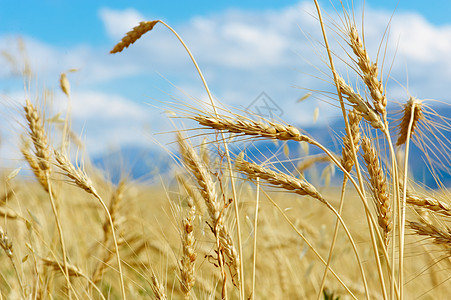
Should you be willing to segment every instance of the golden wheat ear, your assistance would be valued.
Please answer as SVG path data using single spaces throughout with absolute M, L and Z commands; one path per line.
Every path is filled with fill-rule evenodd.
M 399 134 L 398 139 L 395 146 L 400 146 L 406 143 L 407 137 L 411 138 L 415 133 L 419 121 L 424 118 L 422 107 L 422 101 L 417 99 L 414 97 L 410 97 L 406 104 L 403 105 L 403 115 L 398 126 L 399 130 Z M 410 125 L 410 130 L 408 129 Z
M 128 47 L 135 42 L 144 34 L 149 31 L 153 29 L 153 28 L 159 21 L 160 20 L 155 20 L 153 21 L 146 21 L 140 22 L 138 26 L 136 26 L 130 31 L 126 33 L 126 34 L 119 43 L 115 45 L 113 49 L 110 52 L 110 54 L 121 52 L 123 49 Z

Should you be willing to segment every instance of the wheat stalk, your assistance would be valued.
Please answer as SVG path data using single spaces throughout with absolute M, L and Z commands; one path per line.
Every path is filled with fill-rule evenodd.
M 76 167 L 71 163 L 66 154 L 64 154 L 54 149 L 55 158 L 58 164 L 58 167 L 62 170 L 64 175 L 73 181 L 74 184 L 88 193 L 93 195 L 99 202 L 104 210 L 107 216 L 109 222 L 115 248 L 117 262 L 120 279 L 122 298 L 126 300 L 125 286 L 124 282 L 122 269 L 120 256 L 116 234 L 113 221 L 110 213 L 105 203 L 96 190 L 92 184 L 91 180 L 84 171 L 84 170 L 79 167 Z
M 33 105 L 30 100 L 26 99 L 26 104 L 24 107 L 25 115 L 28 125 L 28 133 L 32 140 L 34 147 L 34 157 L 28 150 L 27 144 L 22 146 L 22 153 L 29 164 L 38 180 L 48 194 L 57 226 L 60 242 L 66 276 L 65 275 L 68 291 L 70 292 L 71 285 L 69 279 L 67 263 L 67 256 L 65 242 L 62 228 L 59 216 L 57 203 L 56 203 L 50 180 L 51 166 L 51 156 L 49 148 L 49 143 L 47 138 L 43 119 L 37 109 Z M 71 299 L 71 294 L 69 293 L 69 299 Z

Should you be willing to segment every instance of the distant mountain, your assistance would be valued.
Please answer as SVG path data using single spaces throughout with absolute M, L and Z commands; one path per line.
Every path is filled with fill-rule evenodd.
M 164 178 L 172 174 L 172 168 L 174 165 L 174 161 L 166 151 L 134 146 L 127 146 L 119 149 L 115 149 L 107 152 L 92 159 L 93 164 L 98 168 L 105 171 L 111 181 L 117 183 L 124 175 L 129 177 L 131 179 L 142 181 L 152 181 L 157 180 L 161 177 Z

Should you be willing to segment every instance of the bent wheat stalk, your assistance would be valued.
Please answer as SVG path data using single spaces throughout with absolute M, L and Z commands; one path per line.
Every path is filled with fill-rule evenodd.
M 97 192 L 89 178 L 82 169 L 76 167 L 71 163 L 66 154 L 62 154 L 56 150 L 54 152 L 58 167 L 62 170 L 64 175 L 74 182 L 74 184 L 88 193 L 93 195 L 99 202 L 104 210 L 109 222 L 115 248 L 119 274 L 120 278 L 120 282 L 122 298 L 126 300 L 125 286 L 124 282 L 120 255 L 113 221 L 110 213 L 107 206 L 103 200 Z
M 253 179 L 261 178 L 273 186 L 277 186 L 300 195 L 307 195 L 321 202 L 336 215 L 343 227 L 350 241 L 358 263 L 365 289 L 367 291 L 367 283 L 365 274 L 361 260 L 357 250 L 356 245 L 346 225 L 340 215 L 330 203 L 326 200 L 323 197 L 311 184 L 304 180 L 299 179 L 289 175 L 271 170 L 254 163 L 246 162 L 240 155 L 236 159 L 235 164 L 236 168 L 241 172 L 245 173 L 248 178 Z
M 50 179 L 51 167 L 51 157 L 48 140 L 46 134 L 44 126 L 44 122 L 39 112 L 33 105 L 30 100 L 26 99 L 26 105 L 24 106 L 25 116 L 28 123 L 29 131 L 28 133 L 32 140 L 35 152 L 34 151 L 35 157 L 31 156 L 25 144 L 22 149 L 22 152 L 40 183 L 48 194 L 58 231 L 63 259 L 64 273 L 69 294 L 69 300 L 71 297 L 71 284 L 70 282 L 67 264 L 67 255 L 63 232 L 59 216 L 58 207 L 55 200 Z
M 174 29 L 164 22 L 160 20 L 150 21 L 142 22 L 129 33 L 118 45 L 117 51 L 112 51 L 111 53 L 119 52 L 126 47 L 133 43 L 145 33 L 151 30 L 158 23 L 160 23 L 170 30 L 177 38 L 183 46 L 194 65 L 203 84 L 209 98 L 213 110 L 216 116 L 218 116 L 216 105 L 207 83 L 194 57 L 188 47 L 183 40 Z M 225 154 L 227 160 L 227 164 L 232 192 L 232 202 L 233 200 L 236 218 L 235 218 L 237 230 L 238 244 L 239 257 L 243 257 L 242 248 L 241 230 L 239 213 L 236 189 L 234 181 L 234 177 L 232 171 L 232 163 L 228 146 L 223 132 L 221 132 Z M 240 299 L 244 299 L 244 277 L 243 264 L 240 264 Z
M 378 271 L 381 287 L 383 293 L 384 299 L 387 299 L 384 277 L 380 260 L 376 240 L 372 226 L 375 226 L 374 221 L 368 209 L 362 177 L 357 158 L 357 152 L 352 142 L 351 144 L 351 148 L 356 165 L 356 170 L 359 183 L 359 195 L 365 207 L 365 212 L 370 233 L 373 251 Z M 345 122 L 346 132 L 347 136 L 352 136 L 350 127 L 346 115 L 346 110 L 344 104 L 340 82 L 334 64 L 332 54 L 330 48 L 320 7 L 318 1 L 314 0 L 315 5 L 317 12 L 326 49 L 329 60 L 329 66 L 332 72 L 334 78 L 334 82 L 337 90 L 337 95 L 338 95 L 343 118 Z M 369 293 L 367 288 L 366 291 L 366 297 L 369 298 Z M 384 253 L 388 260 L 385 250 Z

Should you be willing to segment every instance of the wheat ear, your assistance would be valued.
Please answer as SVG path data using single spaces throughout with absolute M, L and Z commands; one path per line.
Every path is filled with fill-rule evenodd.
M 413 222 L 409 222 L 409 226 L 414 230 L 417 235 L 426 236 L 432 239 L 435 244 L 443 246 L 447 248 L 448 250 L 451 249 L 451 229 L 445 225 L 445 229 L 443 230 L 432 224 L 426 223 Z
M 309 137 L 300 133 L 298 129 L 290 125 L 285 125 L 272 122 L 263 123 L 258 121 L 234 119 L 223 116 L 209 116 L 198 114 L 190 117 L 201 125 L 210 128 L 218 130 L 225 131 L 232 133 L 239 133 L 252 136 L 279 140 L 310 141 Z
M 196 178 L 199 186 L 201 194 L 204 199 L 210 217 L 212 222 L 212 230 L 217 240 L 218 246 L 219 253 L 224 252 L 229 261 L 229 264 L 234 273 L 232 276 L 233 280 L 236 276 L 239 280 L 234 283 L 240 282 L 240 257 L 236 249 L 225 224 L 224 219 L 223 208 L 220 201 L 217 196 L 213 180 L 205 164 L 199 157 L 192 147 L 188 144 L 180 133 L 177 136 L 181 154 L 186 166 Z M 221 258 L 219 258 L 220 263 L 221 265 Z
M 354 108 L 357 111 L 375 128 L 383 129 L 384 125 L 379 114 L 377 112 L 361 95 L 355 92 L 353 88 L 346 83 L 344 79 L 337 74 L 336 79 L 340 87 L 340 91 L 344 97 L 344 98 L 348 100 Z
M 387 99 L 384 93 L 383 83 L 378 79 L 378 68 L 376 63 L 372 63 L 355 26 L 351 25 L 348 33 L 350 41 L 349 44 L 357 58 L 357 64 L 362 72 L 363 74 L 363 80 L 370 92 L 370 94 L 374 102 L 374 105 L 377 111 L 382 114 L 386 114 Z
M 408 190 L 407 189 L 406 196 L 406 202 L 411 205 L 422 208 L 447 216 L 451 216 L 451 205 L 442 201 L 429 197 L 414 194 Z
M 138 26 L 134 27 L 131 31 L 127 32 L 126 34 L 119 43 L 114 46 L 114 48 L 109 52 L 112 54 L 120 52 L 125 48 L 129 47 L 129 46 L 135 42 L 144 34 L 149 31 L 153 29 L 153 27 L 160 21 L 156 20 L 154 21 L 146 21 L 140 22 Z
M 396 146 L 399 146 L 405 144 L 407 139 L 409 124 L 412 123 L 409 137 L 410 139 L 414 135 L 419 121 L 424 118 L 422 108 L 422 101 L 417 99 L 414 97 L 410 97 L 407 103 L 403 107 L 403 113 L 400 124 L 398 125 L 399 131 L 398 140 L 397 138 Z
M 386 248 L 388 246 L 389 241 L 388 236 L 392 229 L 392 214 L 389 196 L 387 190 L 387 184 L 385 176 L 380 164 L 376 151 L 369 138 L 365 136 L 362 140 L 363 157 L 369 174 L 369 178 L 373 197 L 376 203 L 377 212 L 379 225 L 383 230 Z
M 241 172 L 245 173 L 249 178 L 254 179 L 260 178 L 266 181 L 275 186 L 278 186 L 282 188 L 293 192 L 300 195 L 308 195 L 324 203 L 326 203 L 324 199 L 316 189 L 311 184 L 304 180 L 299 179 L 289 175 L 271 170 L 263 167 L 257 164 L 245 161 L 241 156 L 238 156 L 235 162 L 236 168 Z
M 190 297 L 191 290 L 195 283 L 195 262 L 197 255 L 195 252 L 195 239 L 193 229 L 193 224 L 196 212 L 196 208 L 192 199 L 189 197 L 188 202 L 189 209 L 187 217 L 184 218 L 182 224 L 182 245 L 183 251 L 182 258 L 180 262 L 181 284 L 182 291 L 185 299 L 189 299 Z
M 151 287 L 157 300 L 166 300 L 167 298 L 163 284 L 162 285 L 154 273 L 153 275 L 152 273 L 151 280 Z
M 355 163 L 354 158 L 352 151 L 351 142 L 354 146 L 355 151 L 358 151 L 359 147 L 359 144 L 361 136 L 359 125 L 360 121 L 362 118 L 360 114 L 359 115 L 355 109 L 349 112 L 348 116 L 351 134 L 352 134 L 352 137 L 346 135 L 343 137 L 342 160 L 342 164 L 347 172 L 351 172 L 352 169 Z

